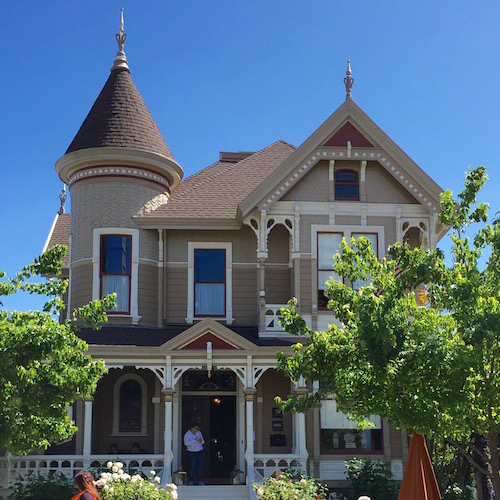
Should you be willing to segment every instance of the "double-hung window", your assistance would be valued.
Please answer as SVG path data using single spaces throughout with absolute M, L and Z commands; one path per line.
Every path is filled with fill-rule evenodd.
M 226 253 L 225 249 L 194 249 L 194 312 L 195 316 L 225 316 L 226 278 Z
M 349 245 L 352 238 L 357 239 L 362 236 L 368 239 L 372 248 L 376 254 L 377 258 L 381 258 L 380 251 L 380 242 L 383 242 L 383 228 L 376 226 L 333 226 L 319 225 L 312 228 L 313 236 L 316 241 L 316 249 L 313 248 L 313 255 L 316 250 L 317 262 L 317 300 L 318 310 L 327 310 L 328 298 L 325 296 L 326 282 L 332 280 L 343 281 L 342 277 L 333 271 L 334 255 L 341 253 L 341 241 L 344 236 Z M 352 287 L 356 290 L 368 284 L 368 281 L 359 280 L 352 283 Z
M 210 317 L 216 320 L 222 320 L 232 325 L 232 244 L 228 242 L 188 242 L 188 291 L 187 322 L 192 323 L 196 320 Z
M 129 235 L 102 235 L 100 245 L 100 297 L 112 293 L 116 293 L 116 306 L 109 312 L 124 313 L 128 314 L 130 310 L 131 263 L 131 243 L 132 237 Z
M 113 314 L 131 316 L 132 322 L 137 323 L 140 319 L 138 312 L 138 274 L 139 252 L 139 230 L 126 228 L 95 228 L 93 232 L 93 252 L 92 263 L 93 267 L 92 284 L 92 299 L 96 300 L 110 293 L 116 293 L 116 306 L 109 312 Z

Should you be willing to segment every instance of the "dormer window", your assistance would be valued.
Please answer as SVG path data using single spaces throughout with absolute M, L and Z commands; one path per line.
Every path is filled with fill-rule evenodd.
M 342 169 L 335 172 L 335 200 L 344 200 L 359 201 L 359 174 L 357 171 L 353 170 Z

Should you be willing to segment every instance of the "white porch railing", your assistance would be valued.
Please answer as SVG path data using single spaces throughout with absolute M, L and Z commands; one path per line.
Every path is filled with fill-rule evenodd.
M 266 304 L 265 319 L 265 327 L 266 331 L 277 332 L 284 332 L 284 330 L 281 326 L 278 321 L 281 316 L 280 313 L 280 309 L 287 306 L 284 304 Z
M 286 470 L 290 470 L 298 473 L 302 472 L 307 475 L 307 457 L 303 457 L 292 454 L 282 454 L 278 455 L 272 454 L 254 454 L 254 460 L 255 480 L 259 483 L 276 473 L 282 472 Z
M 17 482 L 25 483 L 32 474 L 47 474 L 51 472 L 58 472 L 71 479 L 82 470 L 91 470 L 97 476 L 103 471 L 108 471 L 106 465 L 108 461 L 124 463 L 124 470 L 130 469 L 137 473 L 141 472 L 148 476 L 152 469 L 161 477 L 164 464 L 164 455 L 147 455 L 118 457 L 114 455 L 92 455 L 89 460 L 84 460 L 83 456 L 53 455 L 36 455 L 20 457 L 12 456 L 0 457 L 0 488 L 12 488 Z

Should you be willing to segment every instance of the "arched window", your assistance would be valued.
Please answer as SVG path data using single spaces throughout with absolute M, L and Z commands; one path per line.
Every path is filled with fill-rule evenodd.
M 359 174 L 357 171 L 344 169 L 335 171 L 335 200 L 348 200 L 359 201 Z
M 140 376 L 133 374 L 126 374 L 119 378 L 116 383 L 114 389 L 114 404 L 113 427 L 113 434 L 142 435 L 147 434 L 147 386 L 144 380 Z

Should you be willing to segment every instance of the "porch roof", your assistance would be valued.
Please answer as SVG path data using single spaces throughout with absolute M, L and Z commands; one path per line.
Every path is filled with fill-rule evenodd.
M 158 328 L 128 325 L 104 325 L 101 330 L 95 331 L 89 328 L 81 328 L 77 335 L 90 345 L 113 345 L 155 347 L 160 346 L 172 339 L 191 327 L 191 325 L 168 325 L 162 328 Z M 261 347 L 276 346 L 289 346 L 297 342 L 294 339 L 273 337 L 260 338 L 258 334 L 258 330 L 257 326 L 227 326 L 230 330 L 256 345 Z

